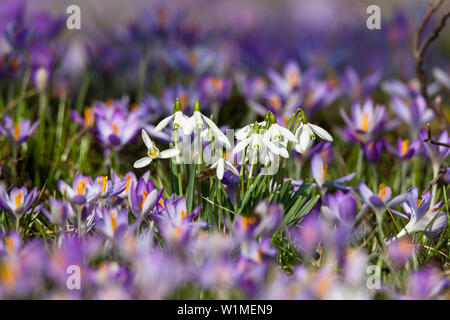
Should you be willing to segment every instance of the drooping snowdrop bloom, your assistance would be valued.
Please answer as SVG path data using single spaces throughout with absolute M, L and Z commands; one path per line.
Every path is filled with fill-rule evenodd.
M 154 132 L 158 132 L 162 130 L 173 120 L 173 129 L 176 130 L 180 128 L 182 129 L 184 135 L 188 135 L 192 133 L 193 128 L 192 127 L 192 122 L 189 117 L 183 114 L 182 110 L 182 106 L 180 100 L 176 97 L 174 105 L 174 113 L 160 121 L 159 124 L 155 127 Z
M 148 149 L 147 156 L 140 159 L 135 162 L 134 165 L 135 168 L 140 168 L 144 167 L 148 165 L 155 159 L 163 159 L 172 158 L 179 155 L 180 151 L 174 148 L 161 151 L 161 153 L 159 150 L 150 138 L 145 129 L 142 129 L 142 136 L 144 143 Z
M 412 188 L 407 191 L 408 198 L 402 203 L 402 207 L 406 214 L 406 215 L 393 210 L 394 213 L 404 218 L 408 218 L 410 220 L 406 225 L 396 236 L 396 238 L 400 238 L 406 235 L 417 232 L 424 232 L 427 237 L 433 238 L 438 235 L 444 228 L 447 222 L 447 214 L 443 211 L 438 211 L 442 201 L 432 206 L 431 204 L 432 196 L 427 192 L 422 199 L 418 199 L 418 188 Z
M 19 145 L 30 137 L 39 125 L 39 120 L 35 122 L 31 125 L 30 119 L 25 119 L 20 123 L 14 124 L 11 118 L 7 115 L 5 115 L 3 121 L 3 125 L 0 125 L 0 134 L 4 136 L 14 144 Z
M 190 127 L 194 130 L 203 130 L 205 122 L 215 139 L 228 149 L 230 149 L 231 145 L 224 133 L 220 130 L 214 122 L 200 112 L 200 107 L 199 102 L 197 99 L 195 102 L 193 115 L 190 118 L 191 123 Z
M 216 174 L 218 179 L 221 181 L 227 168 L 233 173 L 238 176 L 240 174 L 239 173 L 235 167 L 228 161 L 224 158 L 222 157 L 218 157 L 218 159 L 212 164 L 210 168 L 215 169 L 216 169 Z
M 26 187 L 19 188 L 15 187 L 12 188 L 9 195 L 3 187 L 0 187 L 0 208 L 13 216 L 18 219 L 24 214 L 29 212 L 35 202 L 38 198 L 40 193 L 36 187 L 29 192 Z
M 298 140 L 292 132 L 288 129 L 276 123 L 272 123 L 269 128 L 264 134 L 265 135 L 273 142 L 277 145 L 286 148 L 289 141 L 295 144 L 296 144 Z M 287 154 L 287 149 L 286 152 Z
M 259 124 L 255 122 L 251 127 L 248 137 L 245 138 L 238 143 L 233 150 L 234 154 L 244 151 L 247 147 L 246 157 L 252 164 L 257 162 L 259 155 L 264 154 L 268 157 L 265 161 L 273 161 L 277 155 L 288 157 L 287 151 L 283 148 L 277 146 L 272 142 L 265 135 L 260 133 L 260 129 Z
M 322 139 L 328 141 L 333 141 L 332 136 L 324 129 L 316 125 L 312 124 L 308 122 L 306 116 L 302 110 L 300 112 L 302 119 L 300 126 L 297 130 L 295 135 L 297 139 L 297 143 L 293 146 L 297 152 L 302 153 L 306 151 L 309 145 L 311 140 L 315 140 L 317 135 Z

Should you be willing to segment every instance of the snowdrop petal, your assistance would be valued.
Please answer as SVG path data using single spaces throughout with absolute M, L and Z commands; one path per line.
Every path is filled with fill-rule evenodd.
M 150 157 L 145 157 L 136 161 L 133 166 L 135 167 L 133 168 L 141 168 L 146 166 L 150 164 L 152 160 Z
M 238 153 L 244 150 L 250 142 L 251 140 L 251 138 L 246 138 L 238 143 L 233 150 L 233 153 L 237 154 Z
M 309 123 L 309 125 L 315 134 L 321 138 L 322 139 L 328 141 L 333 141 L 333 139 L 331 135 L 324 129 L 316 125 Z
M 219 159 L 218 162 L 217 169 L 216 173 L 219 180 L 222 180 L 224 173 L 225 168 L 224 159 Z
M 174 117 L 174 115 L 170 115 L 172 116 L 169 116 L 160 121 L 158 125 L 155 127 L 154 131 L 157 132 L 158 132 L 165 128 L 171 121 Z
M 175 156 L 179 155 L 180 151 L 180 150 L 174 148 L 172 149 L 168 149 L 164 150 L 159 153 L 159 158 L 164 159 L 175 157 Z
M 144 143 L 148 149 L 152 149 L 154 145 L 148 134 L 145 130 L 146 129 L 142 129 L 141 134 L 142 134 L 142 138 L 144 142 Z

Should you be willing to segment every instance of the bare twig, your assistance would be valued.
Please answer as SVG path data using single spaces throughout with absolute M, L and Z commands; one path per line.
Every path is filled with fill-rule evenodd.
M 428 183 L 427 187 L 425 189 L 422 193 L 421 198 L 422 199 L 427 192 L 436 184 L 438 183 L 441 178 L 445 175 L 447 171 L 447 167 L 441 165 L 439 169 L 438 175 Z
M 437 0 L 433 3 L 432 3 L 425 14 L 420 26 L 414 36 L 413 43 L 413 51 L 415 63 L 415 69 L 417 77 L 420 83 L 420 92 L 426 102 L 428 107 L 432 109 L 443 126 L 448 126 L 448 122 L 440 107 L 432 100 L 427 91 L 427 74 L 423 66 L 425 53 L 432 42 L 436 40 L 444 27 L 448 18 L 450 17 L 450 10 L 444 13 L 438 25 L 425 39 L 421 44 L 420 39 L 425 28 L 428 24 L 431 18 L 441 6 L 444 0 Z
M 433 140 L 431 134 L 431 127 L 429 123 L 428 123 L 427 127 L 427 131 L 428 133 L 427 138 L 423 140 L 425 142 L 429 144 L 435 144 L 433 145 L 443 146 L 449 148 L 450 148 L 450 144 L 438 141 Z

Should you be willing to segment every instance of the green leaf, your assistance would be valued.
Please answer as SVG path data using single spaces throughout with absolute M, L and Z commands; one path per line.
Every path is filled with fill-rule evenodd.
M 189 213 L 192 212 L 194 201 L 195 189 L 196 169 L 196 165 L 191 164 L 189 167 L 189 181 L 186 193 L 186 197 L 187 209 Z

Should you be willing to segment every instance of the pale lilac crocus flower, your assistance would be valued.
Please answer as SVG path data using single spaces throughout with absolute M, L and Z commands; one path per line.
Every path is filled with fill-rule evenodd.
M 327 180 L 328 164 L 324 163 L 320 154 L 317 153 L 312 156 L 311 161 L 311 172 L 314 179 L 319 188 L 329 188 L 334 187 L 343 190 L 347 190 L 350 188 L 346 186 L 343 184 L 351 181 L 354 177 L 356 173 L 351 173 L 335 180 L 329 181 L 325 181 Z
M 38 126 L 40 122 L 39 120 L 31 124 L 31 121 L 28 119 L 24 119 L 22 122 L 14 124 L 11 118 L 7 115 L 5 115 L 3 121 L 3 125 L 0 125 L 0 134 L 4 136 L 9 140 L 15 145 L 18 145 L 27 140 L 34 132 Z
M 447 214 L 443 211 L 439 211 L 439 208 L 443 202 L 440 202 L 435 205 L 431 205 L 432 196 L 427 192 L 422 199 L 418 199 L 418 188 L 412 188 L 408 190 L 406 199 L 402 204 L 402 208 L 406 214 L 403 214 L 397 211 L 393 210 L 393 212 L 402 217 L 410 220 L 406 225 L 396 236 L 396 238 L 401 238 L 409 234 L 417 232 L 424 232 L 427 237 L 433 238 L 439 235 L 444 228 L 447 222 Z

